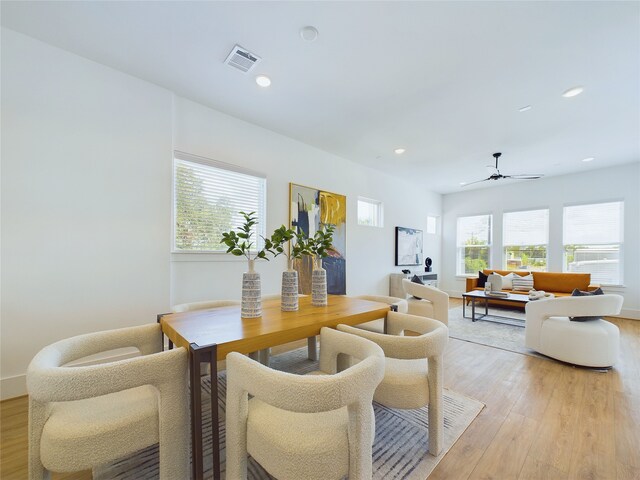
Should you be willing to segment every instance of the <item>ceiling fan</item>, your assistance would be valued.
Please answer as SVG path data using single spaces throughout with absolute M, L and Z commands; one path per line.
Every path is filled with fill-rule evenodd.
M 464 187 L 469 185 L 491 180 L 509 179 L 521 179 L 525 180 L 532 179 L 538 179 L 544 176 L 544 174 L 527 174 L 505 175 L 501 174 L 498 168 L 498 161 L 502 153 L 497 152 L 492 155 L 495 159 L 495 167 L 491 166 L 487 166 L 487 168 L 494 170 L 492 174 L 488 177 L 484 179 L 472 182 L 467 183 L 463 183 L 460 185 Z

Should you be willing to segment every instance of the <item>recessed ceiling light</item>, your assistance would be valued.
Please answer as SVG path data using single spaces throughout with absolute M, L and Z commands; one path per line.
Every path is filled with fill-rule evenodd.
M 271 81 L 269 77 L 265 75 L 257 75 L 255 79 L 256 83 L 261 87 L 268 87 L 271 85 Z
M 584 162 L 590 162 L 596 159 L 594 158 L 596 157 L 588 157 L 581 160 Z
M 466 185 L 467 182 L 460 182 L 459 185 L 462 186 Z
M 584 87 L 580 86 L 575 86 L 565 91 L 562 95 L 563 97 L 568 98 L 574 97 L 580 94 L 584 91 Z
M 529 110 L 531 110 L 532 106 L 530 105 L 526 105 L 528 106 L 521 107 L 519 110 L 519 112 L 525 112 Z
M 394 151 L 395 153 L 399 155 L 405 153 L 406 149 L 401 147 L 400 148 L 396 148 Z
M 319 33 L 317 29 L 315 27 L 311 26 L 306 26 L 300 29 L 300 35 L 302 39 L 308 42 L 312 42 L 316 40 L 318 37 Z

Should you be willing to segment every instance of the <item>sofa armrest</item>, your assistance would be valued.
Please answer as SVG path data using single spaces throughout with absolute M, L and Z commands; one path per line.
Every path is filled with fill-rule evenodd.
M 600 286 L 599 284 L 591 284 L 587 287 L 587 291 L 593 291 L 601 287 Z
M 466 292 L 472 291 L 473 289 L 477 287 L 478 283 L 478 278 L 474 277 L 470 278 L 466 278 Z

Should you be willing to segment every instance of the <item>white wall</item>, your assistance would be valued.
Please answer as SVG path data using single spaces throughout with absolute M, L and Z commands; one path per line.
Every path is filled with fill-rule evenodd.
M 546 208 L 550 208 L 550 217 L 548 261 L 549 271 L 562 271 L 563 258 L 562 235 L 563 206 L 568 204 L 595 203 L 624 199 L 624 229 L 623 268 L 624 286 L 604 288 L 606 292 L 622 294 L 625 298 L 622 315 L 627 317 L 640 319 L 640 162 L 625 165 L 579 173 L 505 185 L 492 188 L 467 191 L 443 196 L 443 244 L 442 259 L 443 263 L 441 287 L 453 295 L 460 296 L 465 290 L 465 278 L 456 276 L 456 223 L 458 217 L 477 214 L 492 213 L 494 231 L 491 264 L 502 268 L 502 214 L 506 211 Z
M 388 294 L 388 274 L 393 271 L 399 272 L 401 267 L 394 267 L 394 227 L 398 225 L 426 230 L 426 218 L 428 214 L 440 215 L 440 195 L 428 192 L 420 185 L 397 179 L 293 140 L 220 113 L 184 99 L 176 98 L 175 109 L 175 146 L 177 150 L 239 165 L 267 175 L 267 232 L 289 221 L 289 182 L 320 188 L 347 196 L 347 295 L 370 293 Z M 213 298 L 240 298 L 240 274 L 246 270 L 246 261 L 233 257 L 222 262 L 219 255 L 203 255 L 173 254 L 172 259 L 172 302 L 177 303 Z M 357 226 L 357 196 L 373 198 L 384 202 L 385 228 Z M 257 262 L 256 268 L 262 275 L 263 293 L 279 293 L 281 273 L 286 264 L 283 257 L 270 262 Z M 425 234 L 425 254 L 434 258 L 437 266 L 439 258 L 439 239 Z
M 173 148 L 266 173 L 268 180 L 268 231 L 288 221 L 288 185 L 290 181 L 348 195 L 347 254 L 347 293 L 387 293 L 389 272 L 401 270 L 393 265 L 395 225 L 426 229 L 426 215 L 441 215 L 440 195 L 428 192 L 421 184 L 399 180 L 178 97 L 164 89 L 3 28 L 2 32 L 2 242 L 1 375 L 2 399 L 24 393 L 24 373 L 32 356 L 46 344 L 77 334 L 155 321 L 156 313 L 165 312 L 172 303 L 209 298 L 238 298 L 244 262 L 224 256 L 171 254 L 171 173 Z M 379 229 L 355 225 L 357 195 L 378 199 L 385 203 L 385 228 Z M 278 292 L 283 261 L 258 264 L 263 276 L 264 293 Z M 427 235 L 425 251 L 439 265 L 439 238 Z

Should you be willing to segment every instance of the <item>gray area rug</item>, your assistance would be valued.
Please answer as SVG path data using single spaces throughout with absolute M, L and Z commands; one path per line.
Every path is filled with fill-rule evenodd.
M 406 479 L 425 480 L 444 456 L 484 407 L 484 404 L 476 400 L 445 389 L 444 394 L 444 419 L 445 427 L 443 452 L 436 458 L 427 453 L 428 429 L 428 415 L 427 408 L 412 410 L 393 410 L 374 403 L 374 408 L 376 419 L 376 435 L 373 447 L 374 479 Z M 114 463 L 94 470 L 94 480 L 149 480 L 158 478 L 158 446 L 155 445 Z M 281 370 L 302 374 L 318 369 L 317 362 L 308 361 L 305 347 L 273 357 L 271 367 Z M 225 434 L 224 415 L 226 384 L 226 375 L 223 371 L 218 377 L 220 418 L 222 473 L 224 470 L 224 438 Z M 209 412 L 203 407 L 203 421 L 205 452 L 205 478 L 212 478 L 211 461 L 211 433 Z M 252 479 L 269 480 L 273 478 L 256 462 L 251 459 L 248 463 L 248 477 Z M 210 393 L 209 377 L 203 379 L 203 388 Z M 206 407 L 208 403 L 204 398 L 203 403 Z
M 469 318 L 463 318 L 463 306 L 449 309 L 449 337 L 470 342 L 489 346 L 527 355 L 543 358 L 547 358 L 525 347 L 524 311 L 520 309 L 500 308 L 489 308 L 489 317 L 493 320 L 506 323 L 497 323 L 493 321 L 481 320 L 474 322 Z M 471 317 L 471 307 L 467 305 L 466 310 L 467 316 Z M 484 313 L 484 308 L 477 308 L 476 312 Z M 511 320 L 498 317 L 511 317 Z

